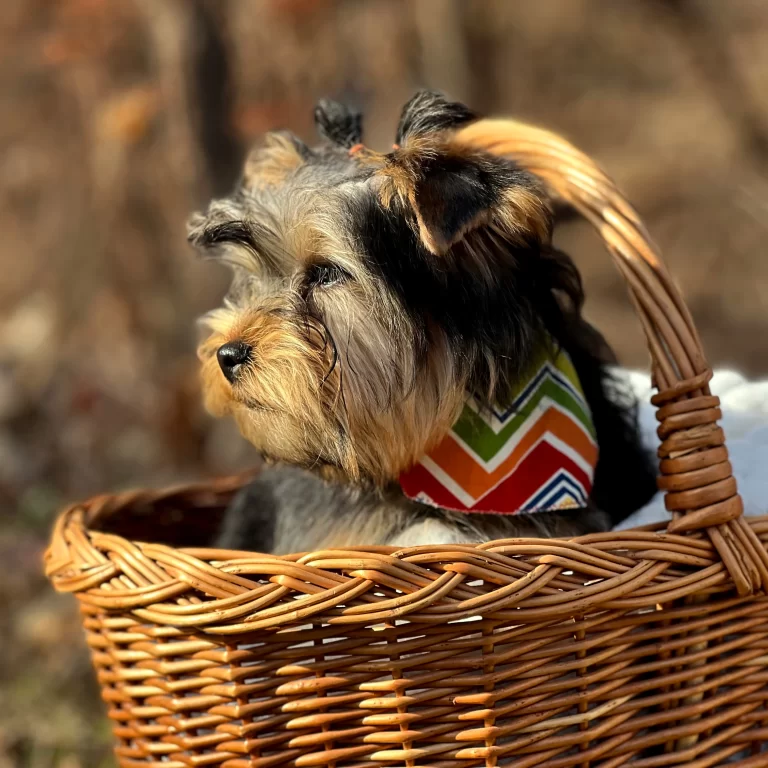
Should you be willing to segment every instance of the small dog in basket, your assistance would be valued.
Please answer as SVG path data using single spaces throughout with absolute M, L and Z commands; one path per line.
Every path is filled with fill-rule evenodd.
M 606 530 L 647 502 L 656 491 L 654 465 L 640 442 L 634 402 L 610 375 L 614 357 L 602 337 L 581 316 L 583 293 L 579 274 L 570 259 L 552 246 L 553 213 L 537 177 L 507 160 L 462 141 L 461 128 L 479 118 L 466 107 L 427 90 L 416 95 L 403 109 L 393 150 L 385 155 L 362 146 L 361 115 L 334 102 L 321 102 L 314 115 L 323 143 L 311 149 L 290 133 L 273 134 L 249 157 L 236 192 L 191 219 L 188 238 L 197 248 L 232 267 L 235 279 L 223 306 L 204 318 L 211 333 L 200 346 L 206 405 L 215 416 L 232 415 L 242 433 L 269 462 L 259 477 L 239 495 L 226 516 L 217 546 L 279 553 L 358 545 L 445 544 L 524 536 L 564 537 Z

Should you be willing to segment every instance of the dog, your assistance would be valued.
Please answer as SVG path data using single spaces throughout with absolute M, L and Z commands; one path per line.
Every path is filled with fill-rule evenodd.
M 361 113 L 332 101 L 322 101 L 314 112 L 321 143 L 311 148 L 290 133 L 273 133 L 250 154 L 235 192 L 189 220 L 189 241 L 206 256 L 230 265 L 235 276 L 223 306 L 202 319 L 209 333 L 199 346 L 206 409 L 216 416 L 231 416 L 268 465 L 229 508 L 216 544 L 221 548 L 281 553 L 349 546 L 443 544 L 526 536 L 565 537 L 607 530 L 649 501 L 656 491 L 654 463 L 640 440 L 635 402 L 610 372 L 617 360 L 601 335 L 581 317 L 584 293 L 574 262 L 552 246 L 553 206 L 537 177 L 508 159 L 487 153 L 462 139 L 461 128 L 481 118 L 464 105 L 431 91 L 421 91 L 403 107 L 393 150 L 383 154 L 363 146 Z M 547 370 L 590 420 L 577 435 L 584 457 L 594 448 L 591 475 L 576 483 L 573 466 L 557 475 L 566 483 L 552 503 L 498 510 L 464 497 L 428 460 L 466 420 L 503 424 L 520 402 L 520 389 L 535 370 Z M 511 485 L 531 483 L 539 466 L 531 464 Z M 554 439 L 569 462 L 570 449 Z M 446 484 L 431 491 L 438 474 Z

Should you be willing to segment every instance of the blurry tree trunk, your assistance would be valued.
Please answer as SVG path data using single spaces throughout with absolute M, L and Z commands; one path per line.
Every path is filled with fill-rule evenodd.
M 151 49 L 160 89 L 160 97 L 163 108 L 166 158 L 173 174 L 189 190 L 197 189 L 205 194 L 205 165 L 192 122 L 194 89 L 190 87 L 189 77 L 193 69 L 193 22 L 191 18 L 191 4 L 182 0 L 135 0 L 143 15 L 152 42 Z
M 226 2 L 207 0 L 137 0 L 152 38 L 154 55 L 165 109 L 168 158 L 177 176 L 198 199 L 222 192 L 233 183 L 241 158 L 241 149 L 231 129 L 232 118 L 231 68 L 229 59 L 231 51 L 226 34 L 228 7 Z
M 230 189 L 239 173 L 242 160 L 242 149 L 232 128 L 233 116 L 233 89 L 231 73 L 232 44 L 227 35 L 228 4 L 219 0 L 191 0 L 189 4 L 193 35 L 189 91 L 197 112 L 196 118 L 199 140 L 210 184 L 214 195 L 222 194 Z

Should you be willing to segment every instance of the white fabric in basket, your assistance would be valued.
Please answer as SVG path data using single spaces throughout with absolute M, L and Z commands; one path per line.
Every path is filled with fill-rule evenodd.
M 726 435 L 727 445 L 739 488 L 745 504 L 745 512 L 749 515 L 768 514 L 768 380 L 750 381 L 735 371 L 723 369 L 715 372 L 711 385 L 712 392 L 721 398 L 723 417 L 721 423 Z M 627 378 L 632 388 L 640 400 L 640 423 L 644 440 L 648 446 L 655 450 L 659 443 L 656 433 L 658 423 L 655 417 L 655 408 L 649 403 L 653 391 L 648 373 L 619 370 L 618 374 Z M 653 501 L 617 526 L 617 530 L 668 520 L 669 516 L 664 507 L 662 495 L 658 493 Z

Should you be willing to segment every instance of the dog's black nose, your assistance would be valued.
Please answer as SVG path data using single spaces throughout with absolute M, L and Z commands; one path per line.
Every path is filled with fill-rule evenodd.
M 217 350 L 217 358 L 222 371 L 225 377 L 232 383 L 235 381 L 238 371 L 242 365 L 250 359 L 252 346 L 240 341 L 235 341 L 224 344 Z

